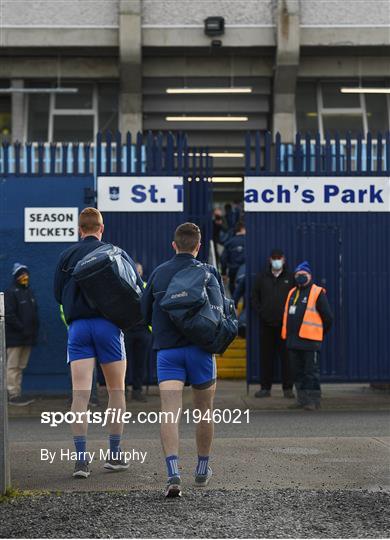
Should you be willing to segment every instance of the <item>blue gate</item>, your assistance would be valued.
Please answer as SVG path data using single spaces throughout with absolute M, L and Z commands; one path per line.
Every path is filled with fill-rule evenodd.
M 37 297 L 41 325 L 38 346 L 34 348 L 24 379 L 24 390 L 43 393 L 57 393 L 69 390 L 69 380 L 66 362 L 66 330 L 60 318 L 58 307 L 53 296 L 53 274 L 60 252 L 71 244 L 56 242 L 24 243 L 24 208 L 29 207 L 37 208 L 76 207 L 79 211 L 86 206 L 96 206 L 96 177 L 100 175 L 131 176 L 181 176 L 184 180 L 184 212 L 134 213 L 129 212 L 104 214 L 106 230 L 105 240 L 116 243 L 125 249 L 137 260 L 142 261 L 147 272 L 171 255 L 170 244 L 175 226 L 186 220 L 193 220 L 201 226 L 203 237 L 203 250 L 201 257 L 206 259 L 211 232 L 211 184 L 209 180 L 211 162 L 206 149 L 189 148 L 184 135 L 179 135 L 175 138 L 169 133 L 167 137 L 139 134 L 134 143 L 128 133 L 124 144 L 119 133 L 113 137 L 108 133 L 104 141 L 100 133 L 95 144 L 43 144 L 9 145 L 5 143 L 0 147 L 0 290 L 4 290 L 10 283 L 13 262 L 18 261 L 28 265 L 31 271 L 31 285 Z M 148 369 L 148 384 L 154 381 L 154 370 Z
M 272 248 L 279 247 L 285 250 L 290 269 L 303 260 L 309 260 L 313 268 L 315 282 L 325 287 L 335 316 L 334 326 L 325 340 L 321 362 L 323 381 L 390 381 L 390 343 L 388 327 L 390 316 L 390 255 L 390 213 L 302 212 L 246 212 L 247 242 L 247 304 L 248 308 L 247 375 L 248 384 L 260 382 L 259 321 L 257 313 L 252 309 L 250 295 L 256 273 L 263 270 Z M 246 176 L 274 177 L 281 176 L 390 176 L 390 132 L 383 137 L 379 133 L 375 141 L 369 133 L 365 139 L 360 135 L 353 140 L 350 133 L 343 142 L 338 136 L 332 141 L 328 135 L 323 143 L 317 135 L 313 140 L 309 133 L 304 137 L 297 133 L 295 144 L 283 145 L 278 133 L 273 144 L 270 133 L 246 135 Z
M 88 197 L 94 186 L 93 176 L 64 176 L 31 177 L 10 175 L 1 177 L 0 190 L 0 289 L 3 290 L 10 285 L 12 265 L 16 260 L 30 267 L 32 287 L 36 295 L 39 307 L 40 327 L 38 346 L 34 348 L 24 379 L 24 388 L 28 391 L 49 391 L 54 393 L 67 389 L 69 385 L 66 362 L 66 329 L 59 316 L 59 309 L 53 295 L 53 277 L 59 254 L 70 244 L 55 242 L 47 243 L 24 243 L 24 207 L 76 207 L 80 209 L 87 205 Z

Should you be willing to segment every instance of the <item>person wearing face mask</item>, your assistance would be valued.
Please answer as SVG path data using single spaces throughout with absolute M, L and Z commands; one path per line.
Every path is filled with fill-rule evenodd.
M 283 319 L 282 334 L 282 339 L 285 340 L 293 372 L 297 396 L 297 403 L 291 407 L 313 411 L 319 409 L 321 396 L 319 354 L 324 335 L 331 329 L 333 317 L 327 298 L 325 289 L 313 283 L 311 270 L 308 262 L 304 261 L 296 267 L 294 274 L 296 286 L 290 292 L 286 301 Z
M 30 275 L 27 266 L 20 263 L 15 263 L 13 267 L 13 284 L 5 291 L 6 337 L 7 365 L 7 384 L 9 403 L 16 406 L 26 406 L 34 400 L 22 397 L 22 382 L 23 372 L 28 363 L 31 352 L 32 346 L 36 344 L 38 334 L 39 324 L 37 305 L 34 295 L 29 285 L 29 279 Z
M 284 252 L 280 249 L 272 249 L 266 270 L 257 275 L 252 291 L 252 304 L 258 313 L 260 320 L 260 355 L 261 389 L 255 393 L 255 397 L 261 398 L 270 397 L 275 363 L 280 358 L 282 365 L 282 381 L 284 398 L 295 398 L 292 389 L 293 385 L 285 343 L 281 338 L 281 333 L 283 312 L 287 296 L 294 283 L 293 274 L 287 270 Z

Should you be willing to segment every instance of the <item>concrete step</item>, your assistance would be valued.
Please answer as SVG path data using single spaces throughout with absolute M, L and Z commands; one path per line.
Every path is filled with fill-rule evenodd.
M 219 379 L 245 379 L 246 377 L 246 369 L 244 368 L 231 368 L 224 367 L 217 370 L 218 378 Z
M 246 340 L 242 338 L 238 337 L 230 344 L 228 350 L 232 350 L 232 349 L 236 350 L 237 349 L 241 350 L 246 351 Z

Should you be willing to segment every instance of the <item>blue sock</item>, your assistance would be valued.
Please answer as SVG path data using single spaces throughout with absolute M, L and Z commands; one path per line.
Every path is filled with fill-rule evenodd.
M 75 436 L 73 437 L 74 441 L 74 444 L 76 449 L 77 455 L 77 461 L 85 462 L 86 460 L 85 454 L 86 450 L 86 437 L 84 436 Z
M 118 459 L 119 457 L 118 453 L 119 453 L 121 449 L 120 448 L 121 435 L 111 435 L 110 433 L 109 437 L 110 455 L 111 458 Z
M 178 456 L 174 455 L 173 455 L 166 457 L 166 463 L 168 475 L 169 478 L 174 476 L 179 477 L 180 477 L 180 475 L 178 467 Z
M 196 471 L 196 474 L 201 475 L 206 475 L 208 471 L 208 468 L 209 456 L 198 456 L 198 463 Z

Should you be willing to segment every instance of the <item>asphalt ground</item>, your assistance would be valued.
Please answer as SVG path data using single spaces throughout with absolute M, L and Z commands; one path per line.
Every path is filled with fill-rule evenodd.
M 241 423 L 216 424 L 212 458 L 212 465 L 214 470 L 213 487 L 219 489 L 263 488 L 268 489 L 297 487 L 301 489 L 366 489 L 372 491 L 389 489 L 388 469 L 390 454 L 389 414 L 385 411 L 374 412 L 324 411 L 313 413 L 302 411 L 249 412 L 249 424 L 246 415 L 241 417 Z M 12 485 L 20 489 L 75 491 L 134 490 L 163 490 L 165 479 L 165 466 L 161 451 L 159 425 L 132 423 L 126 426 L 121 448 L 131 454 L 129 470 L 121 474 L 111 474 L 103 469 L 104 456 L 99 453 L 108 449 L 107 430 L 93 424 L 89 428 L 88 451 L 95 453 L 91 466 L 92 474 L 86 482 L 75 482 L 71 476 L 74 463 L 68 453 L 74 451 L 69 425 L 63 424 L 57 427 L 41 424 L 39 418 L 15 418 L 10 420 L 10 438 Z M 195 425 L 182 420 L 181 436 L 180 465 L 185 486 L 190 485 L 196 461 L 196 451 L 194 439 Z
M 139 423 L 136 413 L 159 411 L 158 389 L 151 387 L 148 404 L 130 402 L 127 407 L 136 416 L 125 428 L 122 449 L 131 453 L 130 469 L 122 473 L 110 473 L 104 470 L 99 450 L 107 450 L 107 430 L 93 424 L 89 427 L 88 450 L 95 452 L 90 479 L 78 481 L 72 478 L 73 462 L 61 458 L 61 451 L 73 450 L 69 425 L 63 424 L 55 428 L 40 423 L 41 411 L 68 411 L 65 399 L 40 399 L 27 408 L 10 408 L 10 448 L 13 486 L 24 494 L 0 504 L 0 536 L 9 538 L 138 537 L 184 537 L 188 538 L 221 537 L 389 537 L 390 479 L 390 437 L 389 394 L 372 391 L 368 385 L 323 385 L 322 411 L 315 413 L 287 410 L 292 401 L 284 399 L 278 386 L 274 387 L 272 398 L 260 400 L 253 397 L 254 387 L 247 394 L 244 382 L 222 380 L 218 386 L 215 407 L 241 410 L 238 423 L 216 423 L 211 465 L 215 474 L 208 488 L 200 490 L 193 487 L 193 474 L 196 461 L 194 438 L 195 425 L 183 417 L 181 425 L 180 465 L 183 485 L 183 498 L 169 502 L 162 497 L 166 472 L 160 444 L 158 423 Z M 191 407 L 191 390 L 185 389 L 183 408 Z M 53 453 L 53 463 L 41 459 L 42 448 Z M 250 408 L 249 423 L 244 411 Z M 139 462 L 142 451 L 145 463 Z M 100 390 L 104 406 L 104 389 Z
M 0 504 L 0 524 L 2 537 L 51 538 L 227 538 L 389 538 L 389 496 L 383 493 L 374 494 L 362 491 L 274 490 L 247 490 L 231 491 L 211 489 L 203 491 L 189 490 L 182 499 L 163 500 L 156 491 L 133 491 L 125 493 L 72 493 L 48 496 L 26 497 L 11 503 Z
M 158 425 L 133 423 L 126 428 L 122 448 L 128 451 L 147 452 L 146 462 L 132 461 L 129 470 L 122 473 L 109 473 L 102 468 L 103 460 L 95 459 L 91 465 L 92 473 L 89 479 L 76 481 L 71 476 L 73 463 L 59 458 L 59 448 L 72 449 L 69 425 L 53 428 L 41 424 L 38 418 L 11 418 L 10 429 L 13 486 L 23 490 L 33 490 L 33 495 L 13 499 L 0 505 L 0 537 L 65 537 L 200 537 L 389 537 L 390 484 L 389 479 L 390 449 L 390 419 L 388 411 L 321 411 L 317 413 L 275 410 L 250 412 L 249 424 L 217 424 L 212 463 L 214 476 L 208 488 L 200 490 L 193 487 L 193 472 L 196 460 L 196 452 L 193 438 L 195 425 L 182 422 L 180 462 L 183 485 L 183 498 L 167 502 L 162 496 L 165 480 L 165 469 L 160 446 Z M 88 449 L 98 453 L 100 448 L 107 449 L 107 439 L 101 427 L 90 426 Z M 41 447 L 57 453 L 52 465 L 40 459 Z

